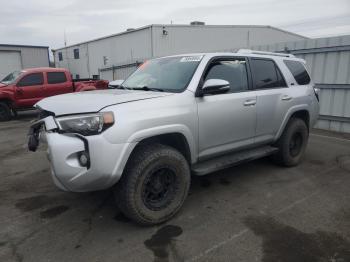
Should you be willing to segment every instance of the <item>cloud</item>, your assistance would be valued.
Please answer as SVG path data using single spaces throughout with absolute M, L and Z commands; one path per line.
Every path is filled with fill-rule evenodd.
M 208 24 L 245 24 L 270 25 L 311 37 L 342 34 L 350 34 L 350 0 L 296 0 L 292 1 L 272 0 L 200 0 L 179 0 L 175 1 L 155 0 L 62 0 L 58 1 L 38 0 L 29 0 L 25 1 L 15 0 L 7 1 L 1 0 L 0 25 L 1 43 L 47 45 L 53 48 L 63 47 L 64 41 L 64 31 L 66 31 L 68 45 L 103 36 L 120 32 L 132 27 L 133 28 L 155 23 L 188 23 L 194 20 L 204 21 Z

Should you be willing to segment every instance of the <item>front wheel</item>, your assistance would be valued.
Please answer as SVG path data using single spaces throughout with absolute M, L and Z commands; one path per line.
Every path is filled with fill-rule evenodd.
M 4 121 L 8 121 L 11 120 L 11 110 L 7 103 L 1 102 L 0 103 L 0 122 Z
M 279 164 L 286 166 L 295 166 L 299 164 L 305 151 L 307 145 L 308 139 L 308 129 L 305 122 L 301 119 L 297 118 L 292 118 L 288 123 L 282 135 L 278 141 L 276 145 L 279 149 L 279 152 L 273 156 L 273 159 Z
M 188 163 L 182 154 L 175 149 L 171 147 L 159 144 L 148 145 L 140 146 L 132 156 L 121 179 L 116 186 L 115 191 L 116 202 L 122 213 L 139 224 L 144 225 L 152 225 L 161 223 L 167 221 L 178 212 L 187 196 L 190 184 L 190 171 Z

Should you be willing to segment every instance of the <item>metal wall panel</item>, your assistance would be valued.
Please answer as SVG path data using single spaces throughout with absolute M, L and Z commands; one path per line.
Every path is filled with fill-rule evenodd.
M 122 79 L 124 80 L 138 68 L 134 66 L 131 67 L 127 67 L 118 69 L 116 69 L 114 75 L 114 79 Z
M 8 52 L 7 59 L 11 56 L 13 60 L 9 61 L 4 59 L 0 59 L 1 75 L 6 75 L 14 70 L 14 68 L 21 69 L 37 67 L 49 67 L 49 58 L 48 47 L 23 46 L 9 45 L 0 45 L 0 50 L 3 55 Z M 15 68 L 13 64 L 16 64 Z
M 78 74 L 80 78 L 92 78 L 92 74 L 89 73 L 89 63 L 88 48 L 87 44 L 82 44 L 80 45 L 72 46 L 56 52 L 54 52 L 55 60 L 55 66 L 57 67 L 69 69 L 74 78 L 78 78 L 77 77 Z M 79 49 L 79 59 L 75 59 L 74 56 L 74 49 Z M 59 54 L 61 51 L 63 60 L 59 62 Z M 98 75 L 98 72 L 95 74 Z
M 231 51 L 237 48 L 248 47 L 253 44 L 268 44 L 276 42 L 306 39 L 301 36 L 275 28 L 264 26 L 201 26 L 179 25 L 153 25 L 150 26 L 86 42 L 75 46 L 71 46 L 55 50 L 55 63 L 57 67 L 64 67 L 70 69 L 73 75 L 78 74 L 82 77 L 90 77 L 102 70 L 117 65 L 133 63 L 154 57 L 164 56 L 174 54 L 194 52 L 227 51 Z M 73 58 L 73 48 L 80 48 L 80 59 L 77 60 Z M 63 61 L 58 61 L 58 52 L 62 52 L 63 57 Z M 109 59 L 107 63 L 104 62 L 105 58 Z M 124 76 L 128 73 L 119 73 Z
M 320 99 L 320 119 L 315 127 L 335 131 L 346 132 L 350 132 L 350 35 L 344 36 L 315 39 L 310 39 L 301 41 L 280 43 L 272 45 L 265 45 L 253 46 L 252 49 L 282 52 L 287 50 L 297 56 L 306 60 L 308 69 L 316 85 L 321 88 Z
M 22 68 L 21 57 L 21 53 L 18 51 L 1 51 L 0 49 L 0 80 L 1 80 L 5 77 L 11 72 L 21 70 Z
M 136 61 L 142 61 L 146 58 L 151 57 L 151 30 L 149 26 L 141 30 L 137 30 L 126 33 L 81 44 L 60 49 L 55 51 L 55 61 L 56 67 L 63 67 L 69 69 L 73 75 L 79 74 L 81 78 L 88 78 L 99 74 L 99 70 L 110 67 L 114 65 L 134 63 Z M 80 59 L 74 59 L 73 52 L 74 48 L 79 48 L 80 55 Z M 63 56 L 63 61 L 59 61 L 58 56 L 59 51 Z
M 100 70 L 101 79 L 110 80 L 108 81 L 117 80 L 124 80 L 131 74 L 136 70 L 138 65 L 134 63 L 131 64 L 118 66 L 114 66 L 109 68 L 107 68 Z
M 304 37 L 300 36 L 274 28 L 263 26 L 199 26 L 177 25 L 156 25 L 152 27 L 153 43 L 153 56 L 156 57 L 175 54 L 198 52 L 232 51 L 238 48 L 248 48 L 252 45 L 267 44 L 284 41 L 292 41 L 304 39 Z M 163 34 L 164 29 L 168 34 Z
M 105 70 L 100 72 L 100 78 L 103 79 L 110 81 L 114 80 L 113 77 L 113 69 L 109 69 L 111 70 Z
M 114 37 L 88 43 L 89 53 L 90 71 L 97 74 L 100 69 L 116 65 L 133 63 L 137 61 L 141 61 L 152 56 L 151 52 L 151 31 L 150 27 L 142 30 L 138 30 L 116 36 Z M 107 64 L 103 64 L 103 59 L 104 55 L 108 60 Z

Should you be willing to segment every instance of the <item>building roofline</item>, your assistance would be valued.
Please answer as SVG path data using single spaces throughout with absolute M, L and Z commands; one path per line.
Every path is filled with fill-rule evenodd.
M 305 39 L 310 39 L 310 38 L 296 33 L 292 32 L 276 27 L 272 26 L 267 26 L 269 27 L 276 30 L 286 33 L 291 34 L 296 36 L 301 37 Z
M 269 28 L 294 35 L 305 39 L 309 39 L 309 38 L 301 35 L 278 28 L 272 26 L 266 25 L 200 25 L 180 24 L 151 24 L 128 31 L 124 31 L 119 33 L 109 35 L 102 37 L 97 38 L 86 41 L 81 42 L 63 47 L 52 49 L 52 53 L 53 52 L 67 48 L 73 47 L 101 40 L 106 39 L 117 36 L 135 32 L 135 31 L 139 31 L 153 27 L 164 27 L 162 26 L 169 27 L 199 27 L 216 28 L 214 27 L 221 28 L 243 28 L 241 27 L 248 28 Z
M 49 47 L 50 46 L 45 46 L 31 45 L 27 45 L 11 44 L 0 44 L 0 48 L 1 46 L 8 47 L 22 47 L 37 48 L 44 48 L 48 49 Z
M 52 52 L 53 52 L 67 48 L 72 47 L 79 46 L 79 45 L 93 42 L 109 38 L 125 34 L 131 33 L 137 31 L 139 31 L 152 27 L 152 25 L 149 25 L 141 27 L 128 31 L 125 31 L 118 33 L 105 36 L 93 39 L 86 41 L 81 42 L 74 44 L 68 45 L 64 47 L 53 49 L 52 48 Z

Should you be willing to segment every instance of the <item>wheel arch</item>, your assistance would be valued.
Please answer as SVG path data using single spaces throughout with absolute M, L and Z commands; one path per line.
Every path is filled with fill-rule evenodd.
M 11 109 L 12 107 L 13 101 L 11 99 L 7 98 L 3 97 L 5 98 L 0 97 L 0 103 L 6 103 Z
M 11 120 L 11 117 L 12 119 L 14 113 L 13 104 L 12 100 L 7 98 L 0 98 L 0 102 L 1 104 L 5 104 L 5 109 L 6 107 L 8 108 L 4 110 L 6 110 L 6 114 L 2 116 L 0 121 L 6 121 Z M 7 111 L 8 109 L 8 113 Z
M 190 165 L 192 160 L 192 159 L 190 146 L 184 134 L 183 134 L 179 132 L 174 132 L 170 133 L 166 133 L 153 136 L 142 139 L 135 147 L 131 153 L 130 157 L 133 155 L 131 154 L 140 147 L 144 145 L 146 145 L 154 143 L 162 144 L 168 146 L 169 146 L 179 151 L 185 158 L 188 162 Z
M 307 106 L 308 105 L 299 105 L 301 106 L 294 107 L 289 110 L 286 115 L 281 126 L 276 135 L 274 140 L 276 141 L 279 139 L 288 123 L 290 119 L 295 118 L 297 118 L 302 119 L 306 124 L 309 131 L 310 127 L 310 112 Z

